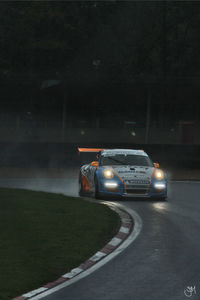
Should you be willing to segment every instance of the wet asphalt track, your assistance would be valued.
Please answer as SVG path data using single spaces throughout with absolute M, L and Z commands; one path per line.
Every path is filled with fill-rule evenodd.
M 138 239 L 119 255 L 102 267 L 93 273 L 77 282 L 43 299 L 54 300 L 124 300 L 128 299 L 145 300 L 169 300 L 200 299 L 200 183 L 196 182 L 172 182 L 169 186 L 169 196 L 167 202 L 126 200 L 120 202 L 136 211 L 142 219 L 143 223 L 143 227 Z M 64 192 L 63 180 L 57 180 L 56 185 L 56 191 Z M 18 179 L 18 183 L 15 182 L 14 186 L 27 187 L 31 188 L 25 180 L 21 183 Z M 187 296 L 183 293 L 189 287 L 196 287 L 191 294 L 187 291 Z M 44 190 L 48 190 L 48 179 L 45 183 Z M 7 184 L 0 181 L 0 186 Z M 49 182 L 52 192 L 52 184 Z

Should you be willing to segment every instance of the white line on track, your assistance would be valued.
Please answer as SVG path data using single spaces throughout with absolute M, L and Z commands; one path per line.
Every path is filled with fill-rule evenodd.
M 43 292 L 42 294 L 36 296 L 31 298 L 31 300 L 36 300 L 41 299 L 62 289 L 76 282 L 92 273 L 100 268 L 108 262 L 118 255 L 124 250 L 136 239 L 140 232 L 142 228 L 142 221 L 140 217 L 136 212 L 129 208 L 128 208 L 121 204 L 113 202 L 103 202 L 102 200 L 102 203 L 110 206 L 110 205 L 118 207 L 120 209 L 125 211 L 131 215 L 134 221 L 134 226 L 133 230 L 128 237 L 121 245 L 108 255 L 104 258 L 88 269 L 83 272 L 82 272 L 75 277 L 55 287 Z

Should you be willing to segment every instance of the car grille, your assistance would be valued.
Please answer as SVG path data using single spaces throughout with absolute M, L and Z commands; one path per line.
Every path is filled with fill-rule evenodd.
M 126 185 L 126 189 L 148 189 L 149 186 L 147 185 Z
M 141 194 L 145 195 L 148 194 L 148 189 L 126 189 L 126 193 L 129 194 L 134 194 L 143 195 Z
M 139 195 L 144 194 L 144 195 L 148 194 L 149 188 L 149 184 L 128 184 L 130 185 L 126 185 L 126 193 L 129 194 L 141 194 Z

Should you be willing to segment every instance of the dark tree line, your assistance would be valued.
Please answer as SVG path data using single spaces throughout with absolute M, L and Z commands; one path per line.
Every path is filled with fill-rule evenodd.
M 200 4 L 196 1 L 107 1 L 4 1 L 0 1 L 0 67 L 1 99 L 11 98 L 15 100 L 26 98 L 36 90 L 40 90 L 42 80 L 57 79 L 62 82 L 62 89 L 58 97 L 66 90 L 71 90 L 73 101 L 73 92 L 80 97 L 86 95 L 91 100 L 97 95 L 93 107 L 97 106 L 100 100 L 109 94 L 109 89 L 116 90 L 112 97 L 121 99 L 124 93 L 136 99 L 140 94 L 145 100 L 149 94 L 142 89 L 146 83 L 153 91 L 157 82 L 172 85 L 181 78 L 193 82 L 197 77 L 197 86 L 200 73 L 200 28 L 199 24 L 200 18 Z M 163 97 L 162 91 L 158 89 L 158 97 Z M 99 104 L 99 110 L 103 109 Z
M 0 2 L 0 18 L 1 22 L 0 33 L 1 40 L 0 55 L 0 72 L 1 78 L 22 74 L 29 74 L 37 76 L 43 76 L 47 73 L 55 73 L 67 76 L 68 72 L 78 81 L 78 77 L 87 80 L 93 80 L 93 75 L 98 71 L 100 79 L 127 80 L 132 80 L 137 77 L 161 76 L 163 72 L 163 67 L 165 63 L 167 76 L 199 76 L 199 68 L 200 60 L 199 56 L 200 42 L 199 38 L 200 32 L 199 22 L 200 18 L 200 4 L 195 1 L 140 2 L 100 1 L 76 1 L 72 2 L 64 1 L 42 1 L 12 2 Z

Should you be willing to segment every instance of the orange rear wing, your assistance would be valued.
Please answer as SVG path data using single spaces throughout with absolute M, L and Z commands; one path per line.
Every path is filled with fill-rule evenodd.
M 98 148 L 78 148 L 79 154 L 82 152 L 89 152 L 87 153 L 92 152 L 98 152 L 106 149 Z

